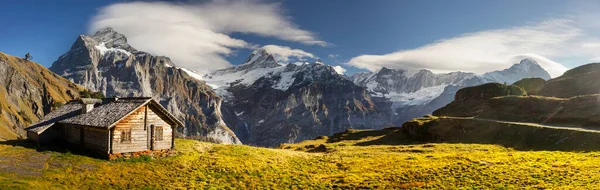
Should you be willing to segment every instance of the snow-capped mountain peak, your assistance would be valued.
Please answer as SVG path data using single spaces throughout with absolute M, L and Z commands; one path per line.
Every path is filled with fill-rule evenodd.
M 533 67 L 541 67 L 536 60 L 535 60 L 531 58 L 523 58 L 519 63 L 512 66 L 510 67 L 512 68 L 524 70 L 528 70 L 532 68 Z
M 109 27 L 108 28 L 104 28 L 98 31 L 93 35 L 91 37 L 97 41 L 99 43 L 103 43 L 106 48 L 110 48 L 121 49 L 129 52 L 133 52 L 137 50 L 128 44 L 127 39 L 124 35 L 117 32 L 113 29 Z
M 495 82 L 506 83 L 511 84 L 523 78 L 523 76 L 532 76 L 542 78 L 546 80 L 552 79 L 551 78 L 550 74 L 539 65 L 537 61 L 531 58 L 524 58 L 518 63 L 511 66 L 510 68 L 499 71 L 488 72 L 483 75 L 484 78 L 491 82 Z
M 253 51 L 243 64 L 236 66 L 212 72 L 201 77 L 207 84 L 214 88 L 216 92 L 227 100 L 231 95 L 227 89 L 231 87 L 241 85 L 247 87 L 251 86 L 257 81 L 262 78 L 271 82 L 271 88 L 276 89 L 281 91 L 285 91 L 296 83 L 301 84 L 309 83 L 319 79 L 324 76 L 338 75 L 334 68 L 321 62 L 318 60 L 312 63 L 304 62 L 299 62 L 288 64 L 280 64 L 276 62 L 272 55 L 263 49 L 258 49 Z
M 275 59 L 273 55 L 269 54 L 265 49 L 260 48 L 252 52 L 250 56 L 248 57 L 244 63 L 235 68 L 239 68 L 235 70 L 255 69 L 256 68 L 267 68 L 276 67 L 280 66 Z
M 381 101 L 382 106 L 388 104 L 394 113 L 394 119 L 397 124 L 401 124 L 408 119 L 431 113 L 434 110 L 451 102 L 456 92 L 461 88 L 478 85 L 490 82 L 506 83 L 511 84 L 521 79 L 526 78 L 538 77 L 546 79 L 550 79 L 550 75 L 537 63 L 535 59 L 523 59 L 518 63 L 513 65 L 509 68 L 504 70 L 491 72 L 481 75 L 477 75 L 473 73 L 458 72 L 444 73 L 437 74 L 425 69 L 417 70 L 394 69 L 382 68 L 378 71 L 373 73 L 358 73 L 351 77 L 352 81 L 361 86 L 366 87 L 374 100 Z
M 205 136 L 217 139 L 225 143 L 240 143 L 238 138 L 224 123 L 220 109 L 221 99 L 205 83 L 193 78 L 192 72 L 178 68 L 168 57 L 151 55 L 151 54 L 136 50 L 128 44 L 126 37 L 110 28 L 106 28 L 96 32 L 93 36 L 82 35 L 78 37 L 70 50 L 58 58 L 49 69 L 54 72 L 88 89 L 101 92 L 107 96 L 138 96 L 151 97 L 162 105 L 186 124 L 182 134 L 193 136 Z

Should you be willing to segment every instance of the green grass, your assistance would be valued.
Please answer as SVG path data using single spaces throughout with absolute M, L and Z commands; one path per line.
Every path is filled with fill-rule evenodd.
M 528 95 L 536 94 L 543 88 L 546 83 L 547 82 L 543 79 L 541 78 L 524 78 L 512 84 L 520 87 L 527 92 Z
M 221 189 L 303 189 L 356 188 L 390 189 L 405 188 L 516 188 L 520 187 L 537 188 L 580 188 L 593 189 L 598 188 L 597 181 L 600 177 L 600 152 L 519 151 L 495 145 L 467 144 L 431 144 L 377 145 L 363 146 L 365 142 L 376 140 L 394 133 L 399 129 L 389 129 L 382 132 L 351 130 L 344 136 L 318 139 L 301 143 L 281 146 L 292 149 L 309 145 L 323 145 L 329 150 L 325 153 L 310 153 L 303 151 L 261 148 L 236 145 L 223 145 L 178 139 L 176 141 L 179 154 L 173 157 L 131 162 L 107 161 L 69 153 L 43 152 L 16 146 L 0 145 L 0 161 L 13 159 L 14 167 L 25 168 L 17 172 L 6 172 L 5 162 L 0 165 L 0 187 L 22 189 L 158 189 L 171 188 L 202 189 L 206 188 Z M 31 169 L 32 162 L 31 158 L 37 158 L 41 155 L 50 155 L 38 169 Z M 33 173 L 21 172 L 28 169 Z

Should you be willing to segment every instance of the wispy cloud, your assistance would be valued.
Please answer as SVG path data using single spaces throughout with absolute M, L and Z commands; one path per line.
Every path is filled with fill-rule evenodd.
M 278 61 L 283 62 L 287 62 L 291 59 L 289 58 L 294 58 L 297 60 L 304 60 L 307 58 L 314 58 L 316 57 L 312 54 L 299 49 L 293 49 L 289 47 L 285 46 L 271 45 L 267 45 L 262 47 L 264 49 L 269 53 L 274 56 L 274 58 Z
M 346 71 L 346 69 L 341 66 L 337 65 L 338 66 L 333 66 L 333 68 L 338 74 L 343 75 Z
M 236 33 L 252 34 L 311 45 L 327 46 L 327 42 L 319 40 L 313 32 L 301 29 L 291 21 L 289 17 L 282 12 L 283 8 L 280 3 L 271 3 L 260 1 L 219 1 L 215 0 L 201 3 L 134 2 L 113 4 L 102 8 L 92 20 L 90 26 L 90 33 L 105 27 L 112 27 L 117 31 L 126 35 L 130 43 L 137 48 L 154 54 L 170 56 L 177 65 L 198 70 L 207 70 L 224 68 L 231 65 L 224 57 L 232 54 L 235 48 L 253 48 L 257 46 L 243 40 L 232 38 L 229 34 Z
M 550 60 L 555 58 L 576 57 L 600 57 L 600 51 L 595 48 L 600 47 L 594 37 L 588 35 L 579 27 L 575 21 L 567 19 L 552 19 L 529 26 L 526 26 L 495 30 L 491 30 L 469 33 L 457 37 L 441 40 L 412 50 L 402 50 L 387 54 L 379 55 L 360 55 L 349 60 L 347 64 L 353 66 L 373 71 L 382 67 L 418 69 L 425 68 L 441 72 L 456 71 L 464 71 L 480 73 L 507 68 L 511 65 L 518 62 L 518 59 L 525 57 L 533 57 L 554 77 L 561 75 L 567 68 L 560 64 Z M 596 49 L 595 52 L 589 49 Z

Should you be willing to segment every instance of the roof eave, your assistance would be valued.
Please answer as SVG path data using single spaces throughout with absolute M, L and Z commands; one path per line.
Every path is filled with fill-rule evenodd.
M 115 126 L 122 120 L 126 118 L 126 116 L 130 115 L 131 114 L 140 108 L 149 104 L 150 103 L 155 104 L 155 108 L 156 107 L 168 117 L 176 124 L 176 127 L 183 127 L 184 125 L 184 123 L 179 120 L 165 109 L 165 108 L 153 99 L 149 99 L 149 100 L 145 102 L 128 113 L 123 117 L 110 125 L 107 127 L 109 130 Z
M 151 99 L 151 101 L 154 105 L 155 103 L 157 108 L 166 115 L 177 124 L 177 127 L 184 127 L 184 123 L 178 119 L 167 110 L 161 105 L 157 102 L 155 100 Z

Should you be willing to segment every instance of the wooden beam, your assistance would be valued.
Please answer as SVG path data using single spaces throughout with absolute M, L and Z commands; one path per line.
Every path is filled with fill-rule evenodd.
M 157 126 L 151 125 L 150 128 L 150 133 L 151 135 L 149 136 L 150 140 L 150 150 L 154 150 L 154 128 Z
M 172 130 L 171 145 L 171 149 L 174 150 L 175 148 L 175 146 L 174 141 L 177 127 L 175 127 L 171 126 Z
M 83 148 L 84 144 L 84 129 L 83 127 L 79 127 L 80 133 L 80 144 Z
M 110 147 L 109 145 L 110 154 L 113 154 L 113 148 L 114 134 L 114 130 L 116 129 L 112 128 L 114 129 L 110 129 L 109 131 L 110 135 L 109 133 L 110 139 Z
M 107 155 L 110 155 L 110 152 L 112 148 L 111 146 L 112 140 L 112 135 L 111 130 L 107 130 L 108 135 L 107 136 L 107 147 L 106 151 Z
M 151 149 L 152 145 L 151 146 L 152 141 L 148 138 L 151 137 L 151 130 L 148 130 L 148 105 L 150 104 L 146 104 L 144 108 L 144 129 L 146 132 L 147 140 L 146 145 L 147 143 L 146 148 Z

